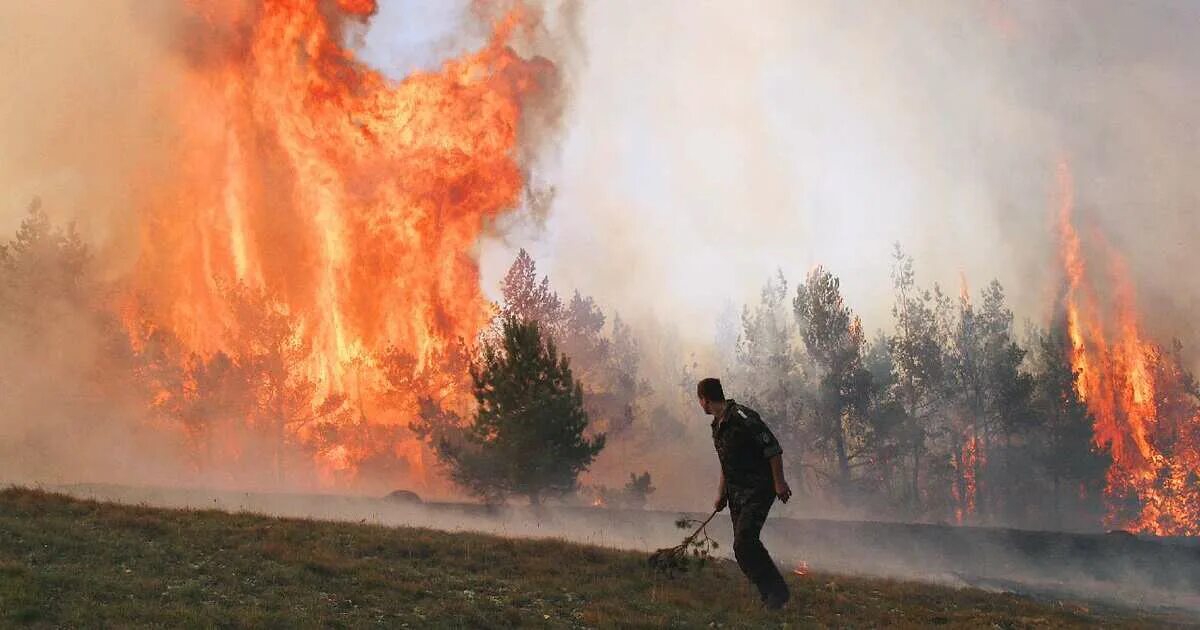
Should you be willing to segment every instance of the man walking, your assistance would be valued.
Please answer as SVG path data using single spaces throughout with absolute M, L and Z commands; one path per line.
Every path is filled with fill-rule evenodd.
M 760 534 L 772 504 L 777 497 L 786 504 L 791 494 L 782 469 L 782 450 L 777 440 L 756 412 L 725 397 L 720 381 L 715 378 L 705 378 L 699 382 L 697 391 L 700 404 L 706 414 L 713 416 L 712 433 L 722 472 L 718 497 L 714 507 L 718 511 L 729 506 L 734 532 L 734 555 L 741 570 L 756 587 L 765 606 L 769 609 L 779 609 L 789 600 L 790 594 L 784 580 L 760 539 Z

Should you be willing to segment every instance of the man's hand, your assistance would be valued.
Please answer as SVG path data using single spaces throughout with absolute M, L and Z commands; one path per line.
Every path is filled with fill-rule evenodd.
M 782 455 L 775 455 L 768 460 L 770 465 L 774 484 L 775 495 L 785 504 L 791 497 L 791 491 L 784 477 L 782 459 Z
M 721 493 L 717 500 L 715 501 L 714 506 L 714 511 L 717 512 L 724 510 L 728 503 L 728 499 L 725 493 Z
M 789 486 L 785 480 L 781 478 L 776 478 L 774 485 L 775 492 L 777 496 L 783 503 L 787 503 L 792 494 Z

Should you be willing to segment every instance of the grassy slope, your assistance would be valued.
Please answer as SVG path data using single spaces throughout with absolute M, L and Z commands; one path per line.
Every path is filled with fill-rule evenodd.
M 518 540 L 479 535 L 198 511 L 166 510 L 95 503 L 35 491 L 12 489 L 0 492 L 0 625 L 90 626 L 145 625 L 324 627 L 378 625 L 390 627 L 611 626 L 859 626 L 1061 627 L 1107 625 L 1160 628 L 1166 620 L 1129 613 L 1087 611 L 1083 606 L 1033 602 L 1019 597 L 893 581 L 820 575 L 791 579 L 795 596 L 787 611 L 772 614 L 759 611 L 736 567 L 727 562 L 702 574 L 669 580 L 657 579 L 644 568 L 645 555 L 553 541 Z

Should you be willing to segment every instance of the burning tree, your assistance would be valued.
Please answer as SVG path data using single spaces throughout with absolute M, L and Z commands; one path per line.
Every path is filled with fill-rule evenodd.
M 504 320 L 501 341 L 484 343 L 481 361 L 472 371 L 477 409 L 474 420 L 457 442 L 444 438 L 438 445 L 439 452 L 450 468 L 453 479 L 477 495 L 494 501 L 513 494 L 527 496 L 533 505 L 539 504 L 544 496 L 574 491 L 579 474 L 588 467 L 605 445 L 605 436 L 583 437 L 589 420 L 583 406 L 582 384 L 574 378 L 567 358 L 558 353 L 553 342 L 544 337 L 537 322 L 524 322 L 510 317 Z
M 1006 451 L 1016 429 L 1028 422 L 1030 398 L 1033 388 L 1033 377 L 1021 369 L 1026 352 L 1011 339 L 1013 314 L 1006 307 L 1003 287 L 994 279 L 981 293 L 978 307 L 971 301 L 964 277 L 957 308 L 946 314 L 949 320 L 944 326 L 948 330 L 945 362 L 947 421 L 945 429 L 954 475 L 952 492 L 956 520 L 961 523 L 969 517 L 985 523 L 991 518 L 990 512 L 998 507 L 1008 480 L 996 478 L 998 472 L 1011 473 Z
M 177 336 L 146 321 L 125 323 L 132 335 L 133 369 L 145 385 L 151 408 L 159 418 L 180 428 L 185 436 L 195 468 L 236 475 L 248 467 L 259 473 L 266 462 L 273 484 L 283 484 L 294 466 L 306 477 L 313 472 L 309 464 L 313 457 L 329 450 L 319 430 L 321 422 L 346 419 L 345 396 L 335 393 L 320 394 L 320 382 L 308 377 L 302 367 L 311 349 L 296 320 L 281 303 L 260 290 L 222 282 L 222 300 L 227 306 L 223 342 L 241 351 L 236 354 L 220 351 L 207 356 L 188 350 Z
M 1181 365 L 1177 352 L 1168 352 L 1148 339 L 1140 321 L 1133 286 L 1124 260 L 1101 239 L 1092 245 L 1104 255 L 1108 276 L 1102 285 L 1091 277 L 1095 272 L 1073 223 L 1074 191 L 1069 164 L 1063 160 L 1057 170 L 1060 259 L 1067 283 L 1062 302 L 1070 345 L 1070 363 L 1079 375 L 1076 392 L 1094 416 L 1094 442 L 1112 454 L 1112 465 L 1108 470 L 1106 492 L 1110 502 L 1108 525 L 1157 534 L 1200 534 L 1200 408 L 1194 379 Z
M 144 338 L 150 329 L 175 338 L 180 399 L 209 397 L 209 389 L 193 387 L 191 373 L 222 357 L 246 384 L 250 410 L 232 413 L 241 427 L 220 433 L 229 458 L 249 457 L 268 433 L 276 446 L 261 446 L 279 479 L 288 460 L 325 486 L 356 480 L 359 466 L 391 457 L 419 469 L 424 446 L 406 427 L 417 416 L 421 397 L 445 398 L 437 371 L 460 339 L 474 339 L 491 317 L 480 287 L 475 246 L 488 221 L 518 206 L 526 186 L 518 149 L 528 104 L 554 96 L 554 68 L 545 58 L 520 56 L 512 44 L 530 37 L 537 14 L 516 3 L 476 13 L 490 22 L 491 36 L 482 48 L 396 82 L 361 62 L 347 42 L 349 33 L 375 15 L 375 0 L 183 3 L 179 22 L 183 54 L 170 62 L 178 90 L 166 109 L 177 128 L 166 150 L 177 167 L 163 180 L 132 182 L 138 214 L 139 256 L 123 286 L 122 317 L 132 338 Z M 391 397 L 399 355 L 411 358 L 408 385 L 429 389 Z M 239 320 L 248 291 L 269 296 L 253 326 Z M 456 375 L 464 393 L 470 393 L 464 371 Z M 222 285 L 246 288 L 244 296 Z
M 1034 446 L 1036 460 L 1050 477 L 1050 521 L 1054 527 L 1063 527 L 1066 515 L 1082 513 L 1088 515 L 1094 523 L 1103 508 L 1102 502 L 1105 472 L 1112 463 L 1108 453 L 1093 444 L 1093 418 L 1077 389 L 1080 376 L 1071 365 L 1069 340 L 1061 323 L 1053 326 L 1038 339 L 1039 375 L 1034 403 L 1040 422 L 1039 440 Z

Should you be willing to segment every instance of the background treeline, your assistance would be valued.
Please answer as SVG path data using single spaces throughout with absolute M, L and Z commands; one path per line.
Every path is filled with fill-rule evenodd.
M 1046 527 L 1098 527 L 1102 517 L 1108 455 L 1093 444 L 1090 415 L 1076 391 L 1069 344 L 1060 321 L 1046 329 L 1031 328 L 1018 341 L 1002 285 L 994 280 L 973 297 L 963 289 L 957 297 L 919 285 L 911 259 L 896 246 L 892 270 L 893 298 L 891 331 L 867 334 L 861 321 L 843 299 L 838 278 L 825 268 L 815 268 L 792 290 L 781 274 L 765 283 L 758 303 L 746 306 L 737 325 L 723 324 L 718 343 L 734 365 L 730 379 L 748 402 L 773 420 L 791 457 L 788 463 L 804 492 L 833 506 L 888 518 Z
M 168 330 L 141 321 L 123 304 L 130 292 L 117 281 L 101 280 L 88 248 L 71 227 L 55 227 L 36 204 L 0 253 L 0 473 L 11 479 L 147 478 L 204 483 L 208 474 L 241 484 L 309 485 L 319 471 L 354 486 L 383 488 L 415 472 L 395 446 L 423 439 L 441 464 L 423 466 L 419 474 L 450 478 L 481 496 L 571 497 L 603 505 L 685 507 L 711 500 L 717 471 L 706 420 L 695 403 L 694 384 L 700 376 L 720 375 L 729 394 L 761 411 L 783 443 L 793 486 L 802 496 L 787 509 L 805 514 L 1097 530 L 1103 523 L 1109 454 L 1093 442 L 1092 419 L 1077 392 L 1063 320 L 1017 332 L 1000 283 L 991 282 L 975 295 L 955 295 L 919 283 L 911 260 L 897 247 L 892 264 L 892 320 L 869 330 L 843 300 L 837 276 L 819 267 L 793 286 L 781 273 L 768 279 L 755 302 L 729 310 L 718 322 L 713 344 L 699 348 L 684 342 L 673 324 L 639 320 L 635 327 L 582 294 L 560 295 L 523 250 L 504 277 L 494 325 L 477 339 L 452 344 L 431 359 L 444 369 L 416 374 L 414 358 L 392 348 L 372 358 L 386 375 L 384 384 L 327 396 L 296 367 L 309 351 L 297 325 L 270 296 L 235 284 L 223 288 L 230 313 L 230 346 L 250 350 L 236 356 L 191 354 Z M 516 392 L 537 378 L 549 383 L 537 430 L 523 434 L 506 452 L 512 468 L 530 464 L 528 445 L 551 436 L 564 454 L 559 462 L 544 461 L 545 475 L 510 474 L 506 483 L 474 485 L 461 470 L 496 471 L 499 463 L 471 457 L 491 436 L 487 432 L 528 410 Z M 1163 415 L 1196 417 L 1200 395 L 1175 343 L 1153 357 Z M 337 467 L 350 454 L 363 463 L 352 476 Z M 506 358 L 506 347 L 532 358 L 523 367 Z M 179 429 L 180 443 L 162 440 L 164 424 Z M 428 400 L 427 392 L 446 392 L 459 400 Z M 420 418 L 397 417 L 401 409 L 421 409 Z M 448 420 L 445 409 L 476 409 Z M 314 456 L 328 463 L 328 470 L 313 471 Z M 536 323 L 536 331 L 508 325 L 504 322 Z
M 563 497 L 631 507 L 642 506 L 655 489 L 648 472 L 627 467 L 636 407 L 647 400 L 637 340 L 619 317 L 606 318 L 592 300 L 577 294 L 564 302 L 534 272 L 533 261 L 522 252 L 505 281 L 493 326 L 477 339 L 452 340 L 424 359 L 433 369 L 418 369 L 418 358 L 391 346 L 347 366 L 350 379 L 339 392 L 326 387 L 306 369 L 311 349 L 300 323 L 268 292 L 214 277 L 225 316 L 213 336 L 233 351 L 196 352 L 167 327 L 147 316 L 148 310 L 171 312 L 124 277 L 108 278 L 73 225 L 55 225 L 36 201 L 13 237 L 0 246 L 0 478 L 13 481 L 116 481 L 307 489 L 331 483 L 366 492 L 390 491 L 400 486 L 441 494 L 456 485 L 485 499 Z M 520 428 L 510 450 L 489 454 L 442 448 L 445 436 L 455 434 L 461 447 L 490 418 L 494 428 Z M 579 478 L 602 450 L 615 454 L 592 468 L 611 470 L 612 488 L 592 478 L 581 488 Z M 525 431 L 522 396 L 553 402 L 539 408 L 535 427 Z M 487 391 L 506 380 L 519 384 L 517 397 Z M 512 357 L 514 347 L 534 358 L 523 362 Z M 531 328 L 505 330 L 505 322 L 536 325 Z M 474 446 L 490 443 L 490 435 L 480 434 Z M 358 379 L 368 369 L 383 379 Z
M 1045 527 L 1097 528 L 1105 512 L 1103 489 L 1110 459 L 1092 440 L 1092 419 L 1077 393 L 1062 322 L 1047 329 L 1029 328 L 1019 342 L 1001 284 L 994 281 L 976 295 L 949 296 L 937 286 L 920 286 L 911 259 L 896 246 L 893 263 L 892 332 L 867 333 L 861 320 L 843 300 L 837 276 L 818 266 L 793 288 L 781 272 L 766 280 L 757 302 L 729 310 L 719 320 L 711 355 L 687 359 L 675 354 L 676 370 L 643 374 L 641 340 L 673 336 L 659 325 L 635 333 L 616 316 L 610 327 L 595 301 L 576 292 L 568 302 L 561 299 L 522 251 L 502 283 L 501 313 L 544 322 L 584 383 L 584 401 L 594 424 L 608 433 L 610 446 L 627 445 L 620 463 L 628 469 L 705 471 L 712 456 L 705 419 L 694 406 L 694 383 L 704 369 L 723 378 L 728 394 L 761 411 L 783 443 L 793 483 L 811 511 L 851 516 Z M 614 477 L 605 469 L 596 478 Z
M 707 421 L 695 408 L 694 384 L 701 375 L 718 375 L 725 379 L 727 392 L 762 412 L 784 444 L 793 484 L 805 498 L 792 509 L 808 514 L 1040 528 L 1100 530 L 1115 507 L 1115 523 L 1136 515 L 1142 507 L 1129 488 L 1113 488 L 1106 494 L 1112 454 L 1093 437 L 1093 419 L 1079 393 L 1063 311 L 1046 328 L 1025 324 L 1018 333 L 1001 284 L 994 280 L 972 295 L 964 286 L 954 295 L 918 280 L 912 259 L 897 244 L 893 256 L 891 321 L 871 334 L 841 295 L 839 278 L 818 266 L 793 287 L 781 272 L 766 280 L 756 302 L 727 310 L 717 324 L 713 345 L 687 355 L 672 326 L 640 321 L 636 331 L 615 316 L 610 327 L 595 301 L 576 292 L 568 302 L 561 299 L 523 251 L 505 278 L 500 311 L 545 322 L 581 378 L 589 415 L 608 435 L 608 445 L 591 471 L 594 487 L 644 468 L 652 473 L 662 496 L 694 501 L 710 493 L 711 457 Z M 1161 418 L 1195 418 L 1200 410 L 1200 392 L 1175 343 L 1148 356 L 1158 389 L 1157 412 Z

